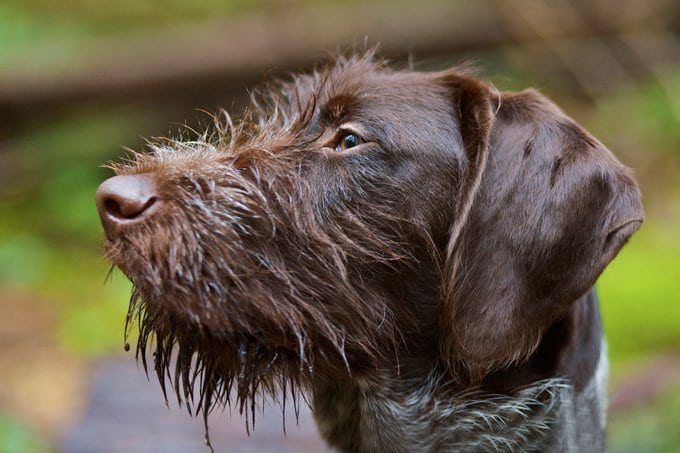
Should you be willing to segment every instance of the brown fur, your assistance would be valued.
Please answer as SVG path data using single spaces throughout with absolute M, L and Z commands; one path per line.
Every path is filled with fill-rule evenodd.
M 559 358 L 578 347 L 579 325 L 593 325 L 599 336 L 599 320 L 576 316 L 576 304 L 643 219 L 638 190 L 630 174 L 604 147 L 536 91 L 498 94 L 487 85 L 455 70 L 433 73 L 391 70 L 370 56 L 342 58 L 329 67 L 264 91 L 254 99 L 252 111 L 235 124 L 225 115 L 214 133 L 192 142 L 164 141 L 153 144 L 149 154 L 135 154 L 129 163 L 112 166 L 117 174 L 152 174 L 162 205 L 150 221 L 133 224 L 106 240 L 107 257 L 135 283 L 127 323 L 139 325 L 138 354 L 146 364 L 148 348 L 154 349 L 154 368 L 162 385 L 170 379 L 179 398 L 206 417 L 212 406 L 227 404 L 234 389 L 237 405 L 252 421 L 255 399 L 263 392 L 298 401 L 298 391 L 325 383 L 379 380 L 384 373 L 405 380 L 440 365 L 452 387 L 462 390 L 481 385 L 505 392 L 554 375 L 579 380 Z M 347 127 L 364 139 L 359 147 L 340 152 L 333 149 Z

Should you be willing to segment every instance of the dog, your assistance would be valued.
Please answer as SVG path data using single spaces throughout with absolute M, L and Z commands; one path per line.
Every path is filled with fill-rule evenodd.
M 112 168 L 117 175 L 101 184 L 95 196 L 105 233 L 105 254 L 134 284 L 126 329 L 138 325 L 137 355 L 147 367 L 147 351 L 153 351 L 153 367 L 164 390 L 170 381 L 179 400 L 205 418 L 213 407 L 236 404 L 250 426 L 257 399 L 265 395 L 297 405 L 308 394 L 320 432 L 331 447 L 350 452 L 477 451 L 603 451 L 605 443 L 607 358 L 593 283 L 643 221 L 640 192 L 630 170 L 621 164 L 608 149 L 537 91 L 502 92 L 456 68 L 435 72 L 394 70 L 372 53 L 340 57 L 326 67 L 276 83 L 254 94 L 251 108 L 237 121 L 220 112 L 214 130 L 190 141 L 163 139 Z

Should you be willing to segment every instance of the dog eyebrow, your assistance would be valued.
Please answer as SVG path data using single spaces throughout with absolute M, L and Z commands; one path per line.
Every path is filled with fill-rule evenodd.
M 352 94 L 342 93 L 344 94 L 339 94 L 332 97 L 321 106 L 321 117 L 329 122 L 338 124 L 342 122 L 346 119 L 357 104 L 357 97 Z

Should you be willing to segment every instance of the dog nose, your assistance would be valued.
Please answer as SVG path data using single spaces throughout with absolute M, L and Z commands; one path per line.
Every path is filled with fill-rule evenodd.
M 118 234 L 122 227 L 145 220 L 153 212 L 160 202 L 157 192 L 154 174 L 149 173 L 142 174 L 115 176 L 110 178 L 100 185 L 96 193 L 96 202 L 100 218 L 107 237 L 111 238 Z

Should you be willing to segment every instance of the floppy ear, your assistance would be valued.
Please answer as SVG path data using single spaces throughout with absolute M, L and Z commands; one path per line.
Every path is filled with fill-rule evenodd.
M 442 332 L 440 342 L 441 354 L 448 366 L 461 378 L 477 384 L 490 372 L 525 360 L 535 351 L 546 329 L 568 310 L 573 303 L 591 288 L 600 274 L 643 220 L 639 190 L 630 172 L 598 141 L 577 125 L 556 106 L 537 92 L 530 90 L 515 94 L 496 94 L 483 83 L 448 73 L 444 79 L 454 93 L 466 159 L 457 196 L 456 214 L 451 226 L 442 285 L 440 322 Z

